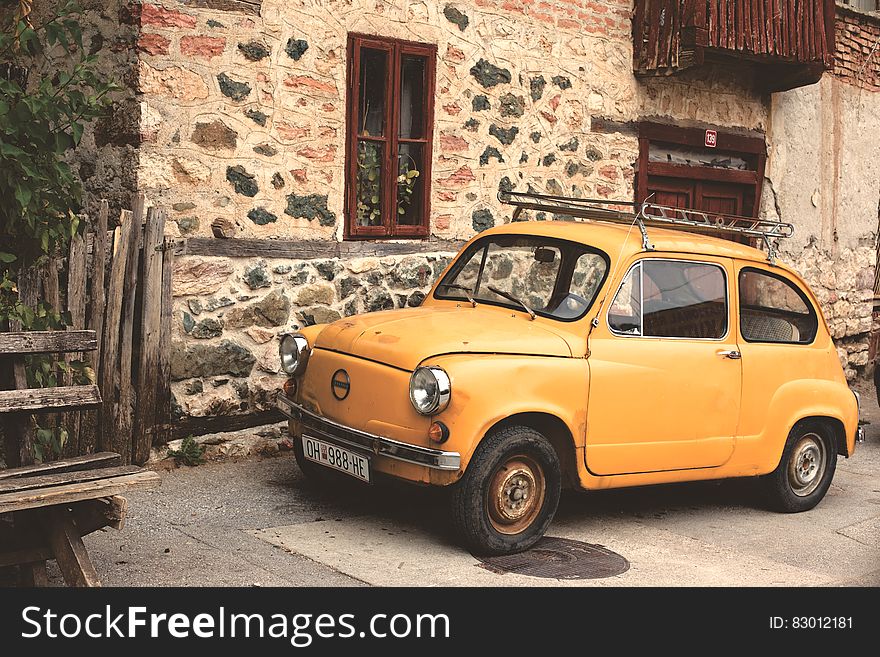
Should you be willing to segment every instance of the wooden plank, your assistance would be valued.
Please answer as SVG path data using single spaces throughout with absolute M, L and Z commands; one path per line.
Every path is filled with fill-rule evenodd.
M 68 258 L 67 308 L 70 315 L 70 322 L 68 329 L 85 329 L 86 315 L 87 254 L 85 240 L 81 234 L 76 234 L 71 240 Z M 62 421 L 62 426 L 68 430 L 68 439 L 64 449 L 67 454 L 78 454 L 80 447 L 79 441 L 80 435 L 81 416 L 79 412 L 72 412 L 65 415 Z M 71 353 L 65 356 L 65 362 L 69 363 L 83 360 L 83 353 L 81 351 Z M 84 216 L 80 219 L 86 227 L 89 218 Z M 74 383 L 71 379 L 67 383 Z
M 744 50 L 745 44 L 745 31 L 744 27 L 745 21 L 745 10 L 744 8 L 745 0 L 734 0 L 735 4 L 736 18 L 736 41 L 735 45 L 736 49 L 740 51 Z
M 100 581 L 80 536 L 73 522 L 70 512 L 64 509 L 57 508 L 46 511 L 45 529 L 47 540 L 67 585 L 74 587 L 100 587 Z
M 191 7 L 243 13 L 259 16 L 261 9 L 262 0 L 181 0 L 183 4 Z
M 132 378 L 133 362 L 133 343 L 135 327 L 136 305 L 141 255 L 137 245 L 137 238 L 144 220 L 145 200 L 142 194 L 136 198 L 132 212 L 134 228 L 131 234 L 125 273 L 125 286 L 120 327 L 119 365 L 118 382 L 119 394 L 118 401 L 113 408 L 113 450 L 121 455 L 124 463 L 131 463 L 132 443 L 134 390 Z
M 134 474 L 95 481 L 65 485 L 21 493 L 8 493 L 0 495 L 0 513 L 57 505 L 64 505 L 85 500 L 103 498 L 121 494 L 129 490 L 155 488 L 161 481 L 157 473 L 150 471 L 143 471 Z
M 11 467 L 30 465 L 34 463 L 34 453 L 33 446 L 35 423 L 32 414 L 0 414 L 0 424 L 4 436 L 6 464 Z M 28 387 L 28 381 L 23 357 L 4 358 L 5 362 L 0 364 L 0 385 L 11 389 Z M 36 306 L 39 293 L 39 271 L 34 267 L 29 267 L 19 271 L 17 284 L 20 302 L 32 308 Z M 11 332 L 20 332 L 22 327 L 18 321 L 11 320 L 8 327 Z M 10 360 L 12 367 L 8 367 Z
M 105 328 L 102 344 L 101 366 L 99 379 L 104 403 L 100 413 L 100 427 L 98 435 L 97 448 L 103 451 L 109 451 L 113 434 L 113 408 L 116 402 L 118 374 L 119 325 L 121 321 L 122 300 L 125 278 L 125 267 L 134 223 L 130 211 L 122 211 L 120 218 L 120 227 L 114 231 L 113 250 L 106 309 Z
M 681 165 L 653 162 L 648 163 L 648 173 L 652 176 L 659 176 L 691 179 L 754 185 L 757 181 L 757 174 L 753 171 L 734 170 L 711 167 Z
M 659 0 L 658 4 L 662 3 L 662 8 L 664 19 L 659 27 L 657 41 L 657 59 L 655 68 L 668 68 L 670 65 L 670 55 L 672 36 L 673 12 L 673 8 L 678 6 L 678 0 Z
M 7 390 L 0 391 L 0 414 L 14 414 L 24 412 L 30 413 L 53 409 L 79 409 L 97 405 L 101 403 L 100 393 L 97 385 L 85 385 L 81 386 L 61 386 L 49 388 L 42 388 Z
M 766 52 L 765 30 L 765 14 L 766 0 L 753 0 L 753 31 L 755 43 L 756 53 L 762 53 Z
M 645 17 L 645 8 L 649 0 L 636 0 L 634 9 L 633 28 L 634 68 L 640 71 L 646 70 Z
M 244 415 L 228 416 L 185 417 L 175 423 L 172 434 L 173 438 L 178 439 L 190 436 L 199 436 L 214 433 L 236 431 L 285 421 L 285 416 L 278 410 L 273 409 Z
M 650 15 L 648 25 L 648 39 L 646 51 L 646 65 L 648 69 L 656 69 L 657 65 L 658 43 L 659 37 L 661 4 L 662 0 L 650 0 Z
M 340 242 L 311 240 L 291 241 L 260 239 L 239 239 L 190 238 L 175 243 L 175 256 L 186 255 L 253 258 L 327 259 L 357 257 L 375 257 L 429 253 L 457 253 L 463 245 L 463 241 L 432 240 L 400 242 L 370 242 L 352 241 Z
M 0 481 L 0 494 L 18 491 L 28 491 L 55 486 L 92 481 L 137 473 L 143 471 L 139 466 L 128 465 L 128 466 L 105 467 L 96 469 L 48 474 L 40 474 L 28 477 L 18 477 Z
M 171 402 L 171 334 L 173 303 L 172 285 L 174 256 L 173 252 L 166 248 L 163 252 L 162 277 L 162 304 L 160 322 L 160 340 L 158 370 L 158 384 L 156 406 L 156 414 L 154 420 L 154 444 L 165 444 L 170 440 L 172 427 Z
M 705 146 L 705 129 L 678 126 L 646 121 L 639 124 L 639 136 L 655 141 L 691 146 L 701 148 Z M 718 152 L 752 153 L 757 154 L 766 151 L 766 143 L 764 137 L 758 133 L 746 134 L 718 131 Z
M 24 563 L 20 569 L 21 579 L 23 586 L 32 588 L 41 587 L 48 587 L 49 583 L 46 562 L 45 558 L 40 560 Z
M 752 12 L 752 0 L 741 0 L 743 11 L 743 30 L 744 34 L 743 39 L 743 49 L 751 52 L 755 51 L 753 40 L 752 19 L 751 10 Z
M 29 477 L 38 474 L 48 474 L 79 471 L 91 469 L 117 466 L 121 464 L 121 459 L 119 455 L 111 452 L 103 452 L 94 454 L 79 456 L 47 463 L 0 470 L 0 482 L 10 478 Z
M 137 402 L 134 411 L 132 446 L 132 463 L 144 464 L 149 458 L 153 435 L 153 427 L 156 423 L 156 405 L 158 397 L 160 335 L 162 327 L 162 253 L 166 215 L 165 210 L 150 208 L 147 214 L 144 242 L 143 263 L 141 278 L 142 297 L 139 360 L 137 374 Z
M 97 344 L 96 332 L 89 330 L 71 330 L 67 331 L 41 331 L 0 333 L 0 354 L 21 354 L 88 351 L 96 348 Z
M 7 550 L 0 551 L 0 567 L 12 566 L 48 560 L 54 558 L 50 548 L 46 546 L 41 546 L 9 551 Z M 25 584 L 28 586 L 33 586 L 33 584 Z
M 99 385 L 102 380 L 101 363 L 106 292 L 105 281 L 108 235 L 107 228 L 110 207 L 106 200 L 101 200 L 97 224 L 95 228 L 94 235 L 90 235 L 93 246 L 91 274 L 91 290 L 87 324 L 90 329 L 95 331 L 97 339 L 96 349 L 87 356 L 88 361 L 96 374 Z M 97 442 L 102 407 L 83 413 L 80 432 L 80 453 L 94 452 Z

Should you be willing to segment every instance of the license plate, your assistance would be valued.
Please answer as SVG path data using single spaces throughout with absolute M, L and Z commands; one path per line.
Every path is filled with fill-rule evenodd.
M 304 454 L 306 458 L 317 463 L 333 468 L 366 482 L 370 482 L 370 475 L 369 458 L 351 451 L 323 441 L 307 436 L 302 436 Z

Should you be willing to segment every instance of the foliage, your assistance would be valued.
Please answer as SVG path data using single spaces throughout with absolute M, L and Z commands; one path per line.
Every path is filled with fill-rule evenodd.
M 0 327 L 17 320 L 24 330 L 58 330 L 70 323 L 69 315 L 44 300 L 31 307 L 19 301 L 17 282 L 19 270 L 40 266 L 48 256 L 66 253 L 71 237 L 77 233 L 82 189 L 68 162 L 71 151 L 80 144 L 86 125 L 104 114 L 111 101 L 108 95 L 118 87 L 98 76 L 96 55 L 89 55 L 83 45 L 82 29 L 77 17 L 83 12 L 74 0 L 59 0 L 52 4 L 53 10 L 36 19 L 32 0 L 4 0 L 3 6 L 15 5 L 10 21 L 0 26 L 0 204 Z M 65 373 L 76 383 L 95 382 L 94 372 L 82 362 L 57 362 L 48 354 L 26 359 L 28 382 L 31 387 L 57 386 Z M 35 435 L 34 456 L 42 462 L 61 455 L 68 434 L 61 426 L 38 427 Z
M 53 13 L 37 24 L 31 11 L 31 0 L 19 0 L 11 24 L 0 26 L 0 198 L 4 199 L 0 207 L 0 322 L 11 319 L 19 320 L 25 329 L 58 329 L 65 324 L 65 318 L 44 302 L 31 309 L 17 302 L 14 282 L 19 268 L 31 266 L 50 254 L 65 252 L 70 239 L 77 231 L 82 189 L 67 160 L 70 151 L 80 144 L 86 124 L 104 114 L 115 86 L 101 79 L 96 70 L 96 56 L 88 54 L 83 46 L 82 29 L 76 17 L 82 12 L 75 1 L 61 0 Z
M 357 174 L 356 209 L 357 225 L 377 226 L 382 224 L 381 198 L 382 194 L 381 185 L 381 148 L 369 142 L 361 142 L 358 146 L 357 162 L 358 170 Z M 397 197 L 396 201 L 398 220 L 403 220 L 411 205 L 420 173 L 411 157 L 407 156 L 400 159 L 399 174 L 396 180 L 397 188 Z
M 417 182 L 420 172 L 406 160 L 402 160 L 400 165 L 399 174 L 397 181 L 397 205 L 398 219 L 402 220 L 411 206 Z
M 184 438 L 179 449 L 175 450 L 168 449 L 167 456 L 173 458 L 178 465 L 183 464 L 187 466 L 195 466 L 204 463 L 204 455 L 206 448 L 195 441 L 191 435 Z

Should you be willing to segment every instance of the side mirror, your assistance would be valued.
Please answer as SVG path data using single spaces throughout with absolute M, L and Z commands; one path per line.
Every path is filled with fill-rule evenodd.
M 556 252 L 551 249 L 543 247 L 538 247 L 535 251 L 534 257 L 537 262 L 545 264 L 553 263 L 555 259 Z

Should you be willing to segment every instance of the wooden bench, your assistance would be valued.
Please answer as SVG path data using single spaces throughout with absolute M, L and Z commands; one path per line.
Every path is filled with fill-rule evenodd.
M 46 561 L 55 558 L 68 586 L 100 586 L 100 581 L 82 541 L 83 536 L 108 526 L 121 529 L 128 509 L 126 500 L 119 495 L 129 489 L 155 487 L 160 481 L 158 474 L 135 466 L 123 466 L 120 455 L 108 452 L 33 465 L 33 413 L 63 411 L 68 413 L 100 406 L 101 396 L 96 385 L 81 385 L 28 389 L 23 361 L 26 354 L 87 351 L 97 348 L 95 331 L 47 332 L 0 332 L 0 354 L 6 362 L 2 364 L 12 376 L 12 389 L 0 390 L 0 413 L 6 445 L 7 458 L 12 453 L 24 466 L 0 471 L 0 567 L 18 565 L 24 584 L 34 586 L 47 585 Z

